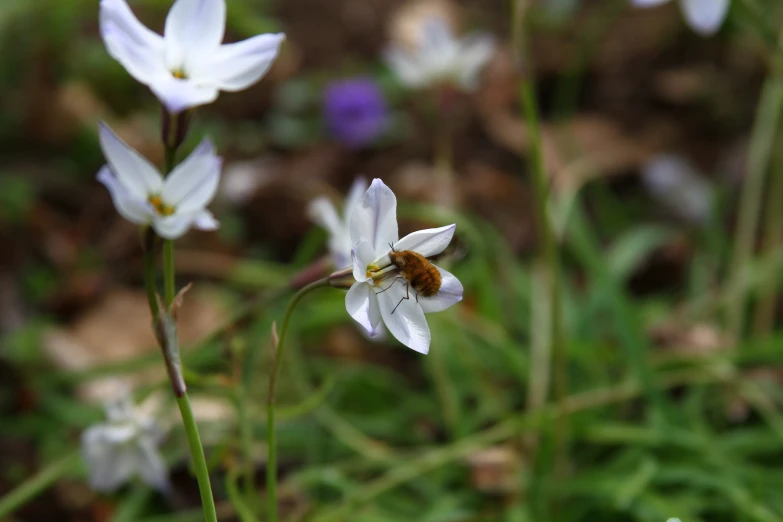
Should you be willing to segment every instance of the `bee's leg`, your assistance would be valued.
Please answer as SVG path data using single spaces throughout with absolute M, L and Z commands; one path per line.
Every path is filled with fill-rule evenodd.
M 409 290 L 410 284 L 406 282 L 406 296 L 400 299 L 400 300 L 393 310 L 392 310 L 391 314 L 393 314 L 403 301 L 409 299 Z
M 390 285 L 386 288 L 380 291 L 376 292 L 376 295 L 381 293 L 385 292 L 391 288 L 397 280 L 401 279 L 405 279 L 400 276 L 399 276 L 395 278 L 394 279 Z

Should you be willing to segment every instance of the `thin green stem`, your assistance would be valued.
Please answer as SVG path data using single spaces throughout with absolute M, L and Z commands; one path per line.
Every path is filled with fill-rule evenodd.
M 156 276 L 156 266 L 155 245 L 157 237 L 154 231 L 151 227 L 147 227 L 143 232 L 144 236 L 144 275 L 146 291 L 148 303 L 153 320 L 157 320 L 159 313 L 159 307 L 155 282 Z
M 783 172 L 777 171 L 772 173 L 766 203 L 766 217 L 764 225 L 762 244 L 762 255 L 766 256 L 779 249 L 783 243 L 783 238 L 780 233 L 783 228 Z M 776 308 L 779 280 L 775 284 L 763 287 L 755 313 L 753 333 L 758 336 L 768 336 L 773 326 Z M 782 157 L 778 154 L 778 169 Z
M 327 277 L 305 286 L 294 295 L 286 310 L 279 334 L 279 339 L 275 348 L 274 360 L 269 382 L 267 417 L 267 449 L 268 453 L 267 466 L 267 522 L 277 522 L 278 518 L 277 505 L 277 455 L 275 421 L 275 397 L 276 385 L 282 360 L 284 355 L 285 345 L 290 320 L 297 305 L 305 295 L 315 289 L 328 286 L 329 282 Z
M 65 457 L 50 464 L 35 475 L 6 494 L 0 501 L 0 519 L 4 519 L 22 506 L 27 503 L 40 494 L 58 480 L 73 471 L 80 455 L 76 452 Z
M 735 233 L 735 247 L 732 257 L 729 276 L 731 285 L 738 285 L 747 264 L 751 257 L 755 242 L 765 182 L 775 136 L 783 109 L 783 74 L 776 72 L 768 77 L 764 85 L 757 111 L 751 139 L 745 184 L 742 191 L 737 227 Z M 741 289 L 726 311 L 726 320 L 729 334 L 735 342 L 743 333 L 747 294 Z
M 561 282 L 560 255 L 554 228 L 549 211 L 550 197 L 549 185 L 544 163 L 540 120 L 529 60 L 524 38 L 525 6 L 520 2 L 513 2 L 512 7 L 514 47 L 517 54 L 516 60 L 521 69 L 524 66 L 519 95 L 529 134 L 529 161 L 535 196 L 535 216 L 538 228 L 538 236 L 541 243 L 541 261 L 545 269 L 550 309 L 550 343 L 553 362 L 554 397 L 556 401 L 564 400 L 568 392 L 567 367 L 567 358 L 563 328 L 561 297 Z M 563 452 L 567 443 L 569 427 L 567 418 L 563 417 L 557 431 L 559 446 Z
M 252 502 L 255 489 L 254 480 L 254 473 L 255 469 L 252 449 L 253 431 L 252 420 L 249 414 L 248 407 L 248 385 L 242 380 L 237 391 L 237 407 L 239 420 L 240 438 L 240 442 L 245 462 L 243 471 L 244 479 L 244 495 Z
M 194 415 L 187 393 L 177 397 L 177 403 L 180 410 L 193 461 L 195 471 L 199 487 L 205 520 L 209 522 L 217 522 L 217 517 L 215 505 L 212 493 L 208 469 Z
M 175 283 L 174 249 L 174 241 L 166 238 L 163 243 L 164 273 L 164 297 L 166 306 L 170 306 L 174 299 L 176 290 Z

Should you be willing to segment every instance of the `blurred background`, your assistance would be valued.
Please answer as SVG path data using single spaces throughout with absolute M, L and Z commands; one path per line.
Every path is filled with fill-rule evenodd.
M 281 518 L 286 521 L 437 522 L 500 521 L 776 521 L 783 520 L 783 445 L 780 274 L 783 263 L 783 160 L 777 128 L 783 101 L 779 35 L 783 6 L 771 0 L 736 0 L 719 32 L 707 39 L 688 28 L 677 1 L 642 10 L 626 0 L 553 0 L 517 4 L 526 21 L 514 34 L 510 3 L 491 0 L 228 0 L 227 42 L 266 32 L 285 32 L 288 38 L 267 77 L 246 91 L 226 94 L 196 112 L 185 150 L 208 134 L 225 160 L 221 188 L 211 209 L 222 223 L 217 233 L 193 231 L 177 243 L 177 284 L 194 283 L 179 318 L 185 368 L 207 453 L 221 520 L 263 520 L 265 406 L 272 345 L 270 330 L 302 280 L 328 267 L 327 233 L 312 222 L 307 204 L 323 195 L 339 206 L 356 177 L 382 178 L 398 196 L 401 233 L 457 222 L 456 238 L 440 263 L 464 282 L 464 301 L 444 312 L 428 315 L 433 341 L 427 357 L 409 350 L 391 338 L 367 340 L 345 311 L 343 290 L 326 289 L 307 297 L 295 314 L 278 394 Z M 97 140 L 97 121 L 104 120 L 151 161 L 161 165 L 160 108 L 152 95 L 108 55 L 98 33 L 98 3 L 94 0 L 1 0 L 0 19 L 0 521 L 202 521 L 185 439 L 150 327 L 138 228 L 120 218 L 95 175 L 104 162 Z M 165 496 L 136 481 L 109 495 L 89 489 L 78 443 L 85 428 L 103 419 L 103 402 L 127 384 L 138 401 L 160 397 L 171 428 L 162 447 L 173 489 Z M 406 88 L 382 60 L 388 44 L 407 45 L 432 15 L 448 20 L 457 35 L 485 30 L 498 42 L 474 90 L 452 93 L 445 108 L 426 91 Z M 134 14 L 161 33 L 170 0 L 130 0 Z M 540 149 L 519 96 L 521 84 L 534 86 L 541 120 Z M 547 170 L 548 201 L 537 198 L 531 167 L 540 153 Z M 542 241 L 541 212 L 548 216 L 551 241 Z

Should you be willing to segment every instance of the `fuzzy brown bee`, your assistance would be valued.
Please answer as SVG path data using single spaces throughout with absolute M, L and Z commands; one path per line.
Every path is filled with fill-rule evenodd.
M 409 291 L 409 287 L 413 288 L 418 303 L 418 296 L 427 297 L 431 297 L 437 294 L 440 289 L 442 281 L 441 275 L 437 268 L 425 257 L 418 253 L 410 250 L 396 251 L 392 250 L 388 255 L 392 264 L 398 269 L 399 273 L 398 279 L 404 279 L 406 286 L 406 296 L 402 298 L 393 311 L 401 304 L 403 300 L 410 298 Z M 392 286 L 388 286 L 384 291 L 388 290 Z

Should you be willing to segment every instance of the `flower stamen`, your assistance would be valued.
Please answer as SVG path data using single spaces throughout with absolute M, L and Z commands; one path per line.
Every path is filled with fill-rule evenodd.
M 162 201 L 161 197 L 157 195 L 153 195 L 148 198 L 149 203 L 153 206 L 158 213 L 163 216 L 169 216 L 175 213 L 175 209 L 173 206 L 167 205 Z

